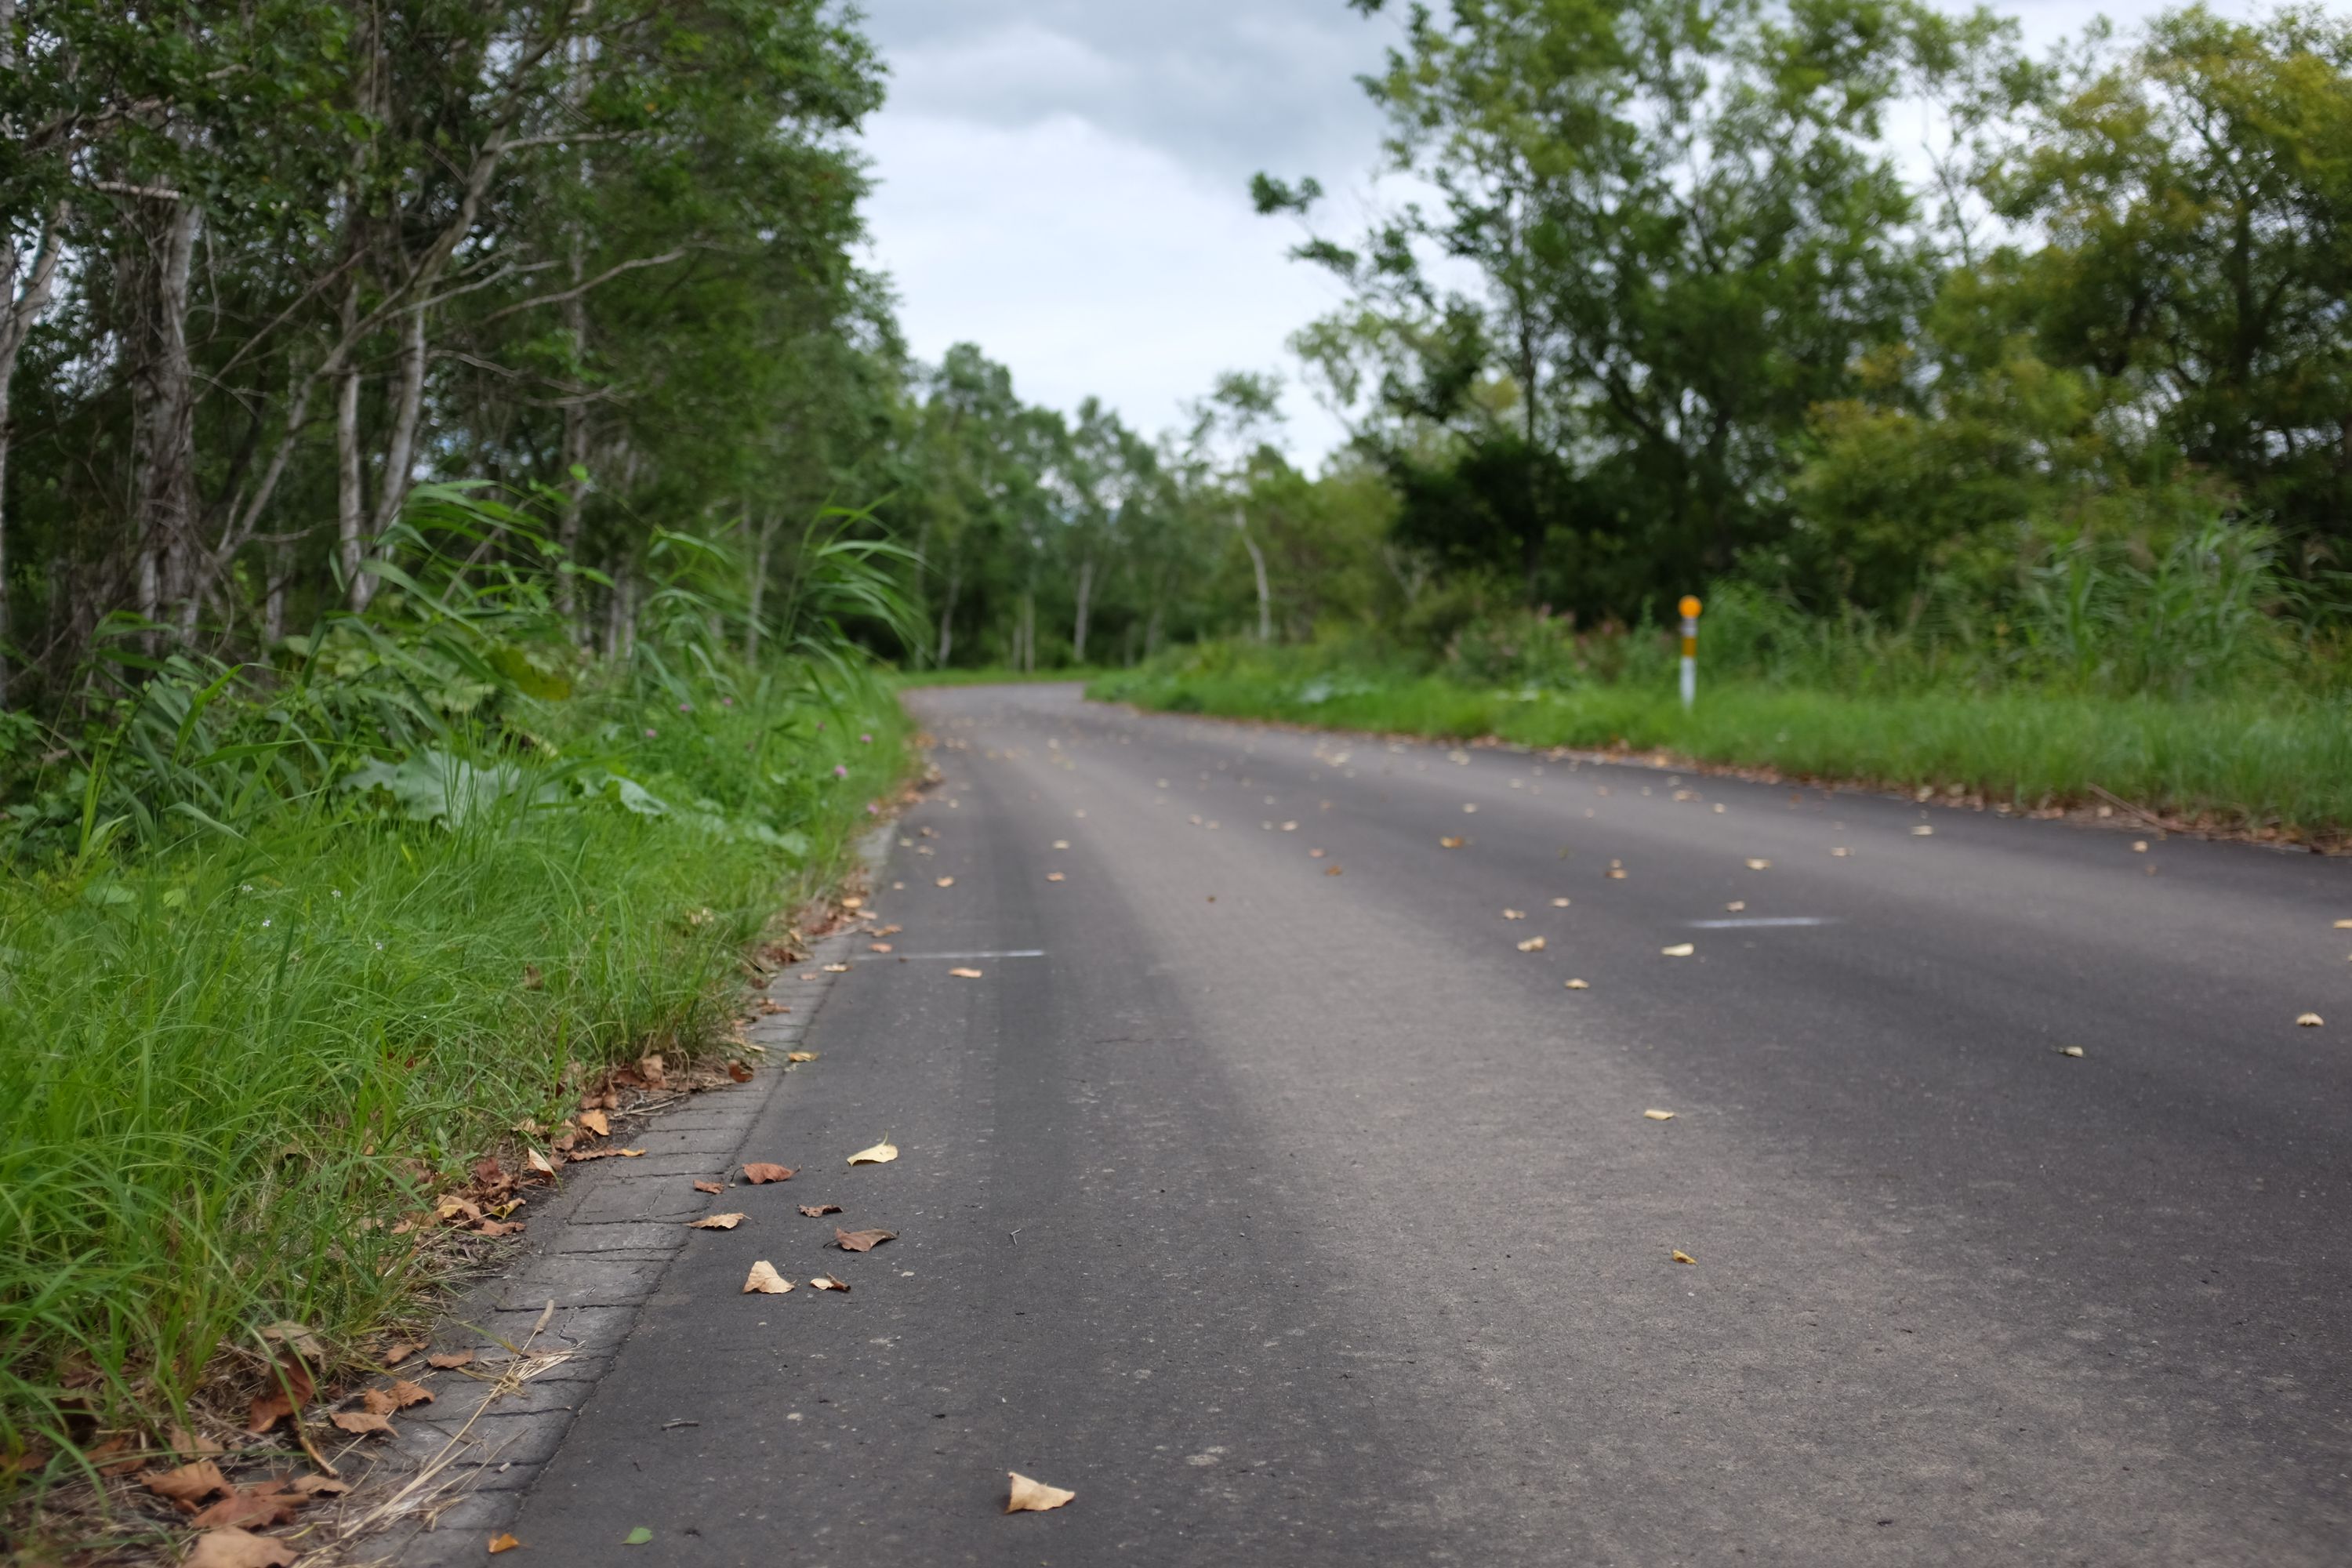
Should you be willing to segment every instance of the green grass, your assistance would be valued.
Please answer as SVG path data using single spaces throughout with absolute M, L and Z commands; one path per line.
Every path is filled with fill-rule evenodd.
M 882 681 L 858 680 L 824 697 L 797 673 L 709 672 L 694 680 L 618 682 L 539 715 L 540 751 L 591 752 L 677 805 L 658 816 L 601 794 L 552 810 L 513 794 L 448 827 L 362 808 L 346 792 L 289 805 L 235 837 L 214 832 L 121 860 L 57 858 L 0 872 L 0 1496 L 15 1456 L 39 1458 L 35 1481 L 75 1474 L 77 1446 L 154 1438 L 261 1324 L 296 1320 L 351 1351 L 435 1282 L 434 1253 L 393 1226 L 527 1117 L 548 1124 L 567 1109 L 566 1068 L 708 1043 L 738 1009 L 743 950 L 772 918 L 830 880 L 904 769 L 904 721 Z
M 1661 750 L 1704 762 L 1776 768 L 1792 774 L 1909 786 L 1958 786 L 2026 806 L 2082 803 L 2100 788 L 2137 805 L 2230 827 L 2332 839 L 2352 829 L 2352 717 L 2340 703 L 2279 690 L 2264 696 L 2174 700 L 2085 696 L 2026 689 L 1850 694 L 1739 680 L 1706 682 L 1695 710 L 1684 712 L 1669 682 L 1486 689 L 1436 676 L 1323 668 L 1320 661 L 1274 655 L 1170 662 L 1097 679 L 1088 695 L 1152 709 L 1434 737 L 1495 736 L 1528 746 Z

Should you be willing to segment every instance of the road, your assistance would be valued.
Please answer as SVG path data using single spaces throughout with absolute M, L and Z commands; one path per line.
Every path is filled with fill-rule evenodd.
M 868 1255 L 823 1248 L 832 1217 L 689 1247 L 527 1503 L 516 1531 L 541 1562 L 635 1562 L 618 1542 L 643 1524 L 662 1563 L 720 1564 L 2343 1563 L 2352 1560 L 2352 862 L 1656 770 L 1134 714 L 1031 686 L 911 692 L 946 779 L 905 821 L 876 899 L 893 947 L 843 975 L 814 1027 L 821 1059 L 786 1083 L 742 1155 L 806 1166 L 788 1186 L 728 1195 L 844 1204 L 843 1223 L 899 1233 Z M 851 1281 L 853 1294 L 739 1295 L 754 1257 Z M 1007 1469 L 1076 1490 L 1066 1510 L 1001 1516 Z M 888 1134 L 901 1158 L 851 1170 L 844 1156 Z

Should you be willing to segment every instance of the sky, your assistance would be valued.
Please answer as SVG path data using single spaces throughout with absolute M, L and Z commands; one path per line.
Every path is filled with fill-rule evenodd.
M 866 130 L 877 187 L 868 205 L 872 263 L 892 277 L 911 351 L 935 363 L 953 342 L 970 340 L 1009 367 L 1024 399 L 1068 410 L 1094 394 L 1147 435 L 1183 422 L 1183 407 L 1224 370 L 1288 371 L 1287 336 L 1341 300 L 1337 280 L 1286 256 L 1302 233 L 1293 219 L 1257 217 L 1246 194 L 1252 173 L 1318 176 L 1334 195 L 1327 227 L 1345 238 L 1372 197 L 1381 122 L 1354 79 L 1377 67 L 1399 31 L 1391 18 L 1365 19 L 1339 0 L 866 0 L 867 26 L 889 68 L 888 101 Z M 2031 0 L 2005 5 L 2038 50 L 2102 13 L 2125 26 L 2160 8 L 2149 0 Z M 1285 402 L 1293 454 L 1310 461 L 1339 442 L 1340 427 L 1295 380 Z M 2223 0 L 2214 9 L 2244 15 L 2252 0 Z

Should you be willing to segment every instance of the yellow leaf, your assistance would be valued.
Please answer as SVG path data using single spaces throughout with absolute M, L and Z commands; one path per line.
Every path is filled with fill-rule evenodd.
M 976 968 L 963 967 L 952 968 L 949 973 L 954 977 L 971 979 L 983 978 L 983 971 Z
M 1051 882 L 1058 883 L 1065 880 L 1065 875 L 1060 872 L 1052 872 L 1047 874 L 1045 879 Z
M 810 1279 L 809 1283 L 815 1289 L 846 1292 L 850 1289 L 849 1285 L 835 1277 L 828 1274 Z
M 491 1538 L 488 1545 L 488 1553 L 496 1554 L 515 1549 L 521 1544 L 512 1533 L 501 1533 Z
M 1675 1119 L 1676 1112 L 1656 1109 L 1648 1109 L 1643 1111 L 1644 1118 L 1657 1121 L 1664 1121 Z
M 2301 1026 L 2313 1027 L 2321 1026 L 2324 1023 L 2322 1016 L 2316 1013 L 2307 1012 L 2299 1016 L 2296 1020 L 2297 1025 Z
M 787 1061 L 793 1063 L 803 1063 L 818 1059 L 819 1053 L 811 1051 L 792 1051 L 787 1053 Z
M 936 886 L 942 889 L 951 887 L 954 883 L 955 879 L 951 876 L 944 876 L 936 879 Z
M 2084 1056 L 2084 1049 L 2079 1046 L 2065 1046 L 2059 1047 L 2059 1054 L 2070 1058 L 2080 1058 Z
M 2352 919 L 2335 921 L 2333 929 L 2345 930 L 2352 930 Z
M 1695 952 L 1695 943 L 1685 942 L 1662 948 L 1661 952 L 1663 956 L 1676 957 L 1685 957 L 1693 955 Z
M 1441 837 L 1439 841 L 1443 848 L 1456 849 L 1463 847 L 1467 841 L 1463 837 Z M 2352 922 L 2342 922 L 2347 924 L 2352 924 Z
M 1540 935 L 1517 943 L 1517 950 L 1523 952 L 1541 952 L 1546 948 L 1546 939 Z
M 688 1223 L 688 1228 L 702 1228 L 722 1230 L 730 1230 L 738 1226 L 748 1216 L 742 1213 L 730 1213 L 711 1215 L 697 1221 Z
M 609 1136 L 610 1125 L 607 1116 L 600 1110 L 592 1110 L 581 1113 L 577 1119 L 580 1125 L 587 1131 L 599 1137 Z
M 1578 978 L 1573 978 L 1567 981 L 1564 988 L 1573 990 L 1585 990 L 1590 988 L 1588 982 Z
M 1671 1251 L 1672 1261 L 1683 1264 L 1695 1264 L 1695 1258 L 1678 1249 L 1675 1249 Z
M 752 1265 L 741 1293 L 783 1294 L 794 1288 L 791 1281 L 782 1278 L 768 1260 L 759 1260 Z
M 1768 858 L 1747 858 L 1745 863 L 1748 868 L 1754 870 L 1763 870 L 1770 868 L 1771 863 Z
M 642 1157 L 647 1152 L 644 1148 L 635 1149 L 622 1148 L 618 1152 L 621 1157 L 627 1158 Z
M 1076 1492 L 1047 1485 L 1015 1472 L 1009 1472 L 1010 1492 L 1004 1512 L 1047 1510 L 1062 1507 L 1074 1500 Z
M 848 1156 L 847 1163 L 853 1165 L 863 1163 L 880 1163 L 894 1161 L 899 1156 L 898 1147 L 885 1141 Z
M 545 1156 L 537 1150 L 533 1149 L 527 1152 L 527 1163 L 531 1170 L 551 1177 L 554 1173 L 554 1168 Z

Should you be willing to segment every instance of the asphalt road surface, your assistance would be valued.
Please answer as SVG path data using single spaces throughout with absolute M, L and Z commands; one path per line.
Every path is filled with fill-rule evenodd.
M 812 1037 L 822 1058 L 784 1084 L 742 1156 L 805 1166 L 790 1184 L 727 1194 L 775 1214 L 686 1250 L 515 1526 L 537 1563 L 785 1564 L 2258 1563 L 2352 1563 L 2352 862 L 1624 766 L 1131 714 L 1033 686 L 913 692 L 947 780 L 905 819 L 876 901 L 900 933 L 840 981 Z M 822 1201 L 899 1239 L 852 1257 L 785 1205 Z M 830 1270 L 854 1293 L 738 1294 L 753 1257 L 802 1279 Z M 1000 1515 L 1008 1469 L 1076 1491 L 1058 1512 Z M 888 1134 L 901 1158 L 851 1170 L 845 1155 Z

